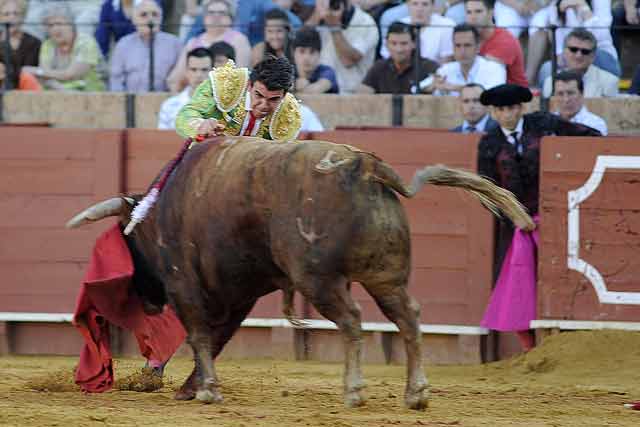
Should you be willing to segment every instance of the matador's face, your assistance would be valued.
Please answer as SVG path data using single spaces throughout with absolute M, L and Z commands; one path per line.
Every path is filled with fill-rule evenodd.
M 285 96 L 285 91 L 281 89 L 279 90 L 268 90 L 266 86 L 258 80 L 255 83 L 251 84 L 249 88 L 251 101 L 251 107 L 253 115 L 258 119 L 261 119 L 274 112 Z

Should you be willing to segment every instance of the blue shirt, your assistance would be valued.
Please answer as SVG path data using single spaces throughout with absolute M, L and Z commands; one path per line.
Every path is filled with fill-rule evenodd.
M 324 93 L 339 94 L 339 87 L 337 82 L 337 78 L 334 70 L 329 66 L 323 64 L 319 64 L 310 77 L 309 82 L 314 83 L 323 78 L 329 80 L 331 83 L 331 89 Z

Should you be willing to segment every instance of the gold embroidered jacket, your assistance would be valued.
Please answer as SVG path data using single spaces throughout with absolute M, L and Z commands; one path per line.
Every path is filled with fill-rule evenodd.
M 236 68 L 232 60 L 228 63 L 211 71 L 208 78 L 196 88 L 190 101 L 179 112 L 176 119 L 176 131 L 184 138 L 195 138 L 197 134 L 197 129 L 202 120 L 212 118 L 225 122 L 226 127 L 223 133 L 230 136 L 235 136 L 239 135 L 246 116 L 245 104 L 249 79 L 249 72 L 247 68 Z M 293 95 L 287 93 L 277 109 L 263 120 L 256 136 L 272 140 L 292 140 L 296 138 L 299 132 L 302 122 L 300 107 L 298 102 Z

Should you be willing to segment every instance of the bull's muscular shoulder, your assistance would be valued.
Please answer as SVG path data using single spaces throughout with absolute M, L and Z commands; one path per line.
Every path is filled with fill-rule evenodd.
M 212 94 L 216 103 L 216 107 L 222 112 L 229 112 L 238 106 L 240 102 L 243 98 L 248 86 L 249 78 L 249 72 L 247 68 L 236 68 L 233 61 L 229 60 L 224 66 L 214 68 L 209 74 L 209 78 L 212 88 Z
M 299 103 L 291 93 L 287 93 L 277 109 L 272 115 L 269 126 L 269 134 L 272 140 L 293 140 L 297 137 L 302 125 L 302 118 L 301 109 Z

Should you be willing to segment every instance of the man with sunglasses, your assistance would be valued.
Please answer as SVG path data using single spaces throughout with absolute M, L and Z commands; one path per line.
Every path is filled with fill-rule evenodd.
M 588 30 L 579 28 L 572 31 L 565 39 L 562 60 L 559 64 L 560 70 L 569 70 L 574 71 L 581 75 L 584 83 L 584 96 L 588 98 L 593 97 L 602 97 L 617 96 L 619 91 L 618 86 L 619 78 L 613 74 L 594 65 L 595 53 L 597 46 L 597 41 L 594 35 Z M 550 97 L 552 93 L 552 79 L 550 75 L 544 80 L 543 89 L 543 97 Z

